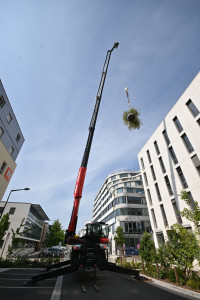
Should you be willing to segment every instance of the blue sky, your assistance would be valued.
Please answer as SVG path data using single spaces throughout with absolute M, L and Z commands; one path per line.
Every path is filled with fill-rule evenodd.
M 120 168 L 139 170 L 137 154 L 185 89 L 200 70 L 200 0 L 194 0 L 86 0 L 17 0 L 0 0 L 1 21 L 0 28 L 1 45 L 0 50 L 0 76 L 26 141 L 17 159 L 17 168 L 2 200 L 6 200 L 10 189 L 30 187 L 30 192 L 13 192 L 9 201 L 22 201 L 40 204 L 51 220 L 59 219 L 65 229 L 68 226 L 73 204 L 73 193 L 88 134 L 88 128 L 94 107 L 96 95 L 107 50 L 112 48 L 114 42 L 119 42 L 119 48 L 113 51 L 110 63 L 93 141 L 79 213 L 77 231 L 83 227 L 85 222 L 91 219 L 94 198 L 105 178 L 113 171 Z M 128 107 L 125 90 L 128 85 L 131 104 L 139 110 L 143 125 L 140 130 L 129 131 L 122 121 L 122 114 Z

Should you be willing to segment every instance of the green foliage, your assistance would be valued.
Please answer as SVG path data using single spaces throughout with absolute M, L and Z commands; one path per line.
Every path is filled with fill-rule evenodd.
M 124 235 L 122 227 L 118 226 L 116 230 L 116 235 L 114 237 L 115 242 L 118 246 L 123 247 L 124 243 L 125 245 L 125 239 L 126 241 L 125 235 Z
M 142 260 L 144 261 L 147 266 L 147 267 L 156 260 L 156 251 L 154 242 L 151 234 L 148 234 L 145 230 L 145 232 L 141 240 L 140 247 L 140 249 L 139 249 Z
M 5 233 L 8 229 L 10 224 L 9 219 L 9 214 L 7 214 L 9 213 L 5 214 L 1 217 L 0 222 L 0 240 L 2 240 L 5 234 Z
M 58 221 L 60 220 L 56 220 L 50 228 L 47 234 L 46 241 L 47 248 L 48 247 L 55 246 L 59 245 L 59 242 L 63 242 L 64 240 L 65 235 L 60 222 Z
M 197 256 L 200 249 L 199 248 L 198 242 L 196 238 L 192 233 L 188 232 L 186 228 L 183 227 L 179 224 L 175 224 L 167 231 L 168 239 L 169 239 L 167 243 L 169 259 L 170 263 L 182 268 L 184 268 L 185 272 L 185 276 L 189 276 L 191 268 L 193 267 L 193 262 L 194 260 Z
M 123 121 L 125 125 L 127 125 L 129 130 L 138 129 L 139 129 L 142 124 L 141 120 L 139 119 L 139 115 L 140 113 L 135 108 L 131 108 L 129 111 L 125 111 L 123 114 Z M 132 121 L 129 121 L 128 118 L 127 118 L 130 113 L 133 113 L 135 117 L 136 118 Z
M 194 223 L 195 229 L 197 234 L 198 233 L 199 235 L 198 226 L 198 225 L 200 221 L 200 208 L 197 201 L 194 201 L 194 206 L 193 210 L 186 208 L 182 209 L 184 210 L 180 212 L 181 216 L 185 217 L 185 218 Z M 189 206 L 191 203 L 191 201 L 188 194 L 189 193 L 184 190 L 182 190 L 180 194 L 182 200 L 184 200 Z

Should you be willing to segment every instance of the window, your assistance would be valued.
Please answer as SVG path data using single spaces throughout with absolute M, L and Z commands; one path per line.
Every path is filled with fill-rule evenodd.
M 199 113 L 199 111 L 195 105 L 192 101 L 191 99 L 189 100 L 188 100 L 186 104 L 188 108 L 194 117 L 196 117 Z
M 174 120 L 174 124 L 175 124 L 178 131 L 181 132 L 183 131 L 183 128 L 180 122 L 177 117 L 174 117 L 173 122 Z
M 20 134 L 17 134 L 16 140 L 18 143 L 21 137 Z
M 116 176 L 111 176 L 111 180 L 112 180 L 116 179 Z
M 180 180 L 183 187 L 183 188 L 187 188 L 188 186 L 188 185 L 185 178 L 183 173 L 181 167 L 177 167 L 176 170 L 178 174 Z
M 135 186 L 141 186 L 142 185 L 142 181 L 135 181 L 134 184 L 135 182 Z
M 175 153 L 172 146 L 169 148 L 169 151 L 172 159 L 175 165 L 176 163 L 177 165 L 178 161 L 176 157 Z
M 170 143 L 170 141 L 167 133 L 165 129 L 163 132 L 162 132 L 165 140 L 168 146 Z
M 154 227 L 157 228 L 157 223 L 155 215 L 154 209 L 151 209 L 151 213 L 153 221 Z
M 169 179 L 167 175 L 164 177 L 167 188 L 170 195 L 170 196 L 174 194 L 173 193 Z
M 189 153 L 193 152 L 194 150 L 186 134 L 184 133 L 181 137 L 185 145 L 187 150 L 188 150 Z
M 6 119 L 8 123 L 8 124 L 12 121 L 12 117 L 10 113 L 9 113 L 6 118 Z
M 192 160 L 194 165 L 196 168 L 200 176 L 200 161 L 197 155 L 195 155 L 191 157 Z
M 192 195 L 191 192 L 188 192 L 188 197 L 190 202 L 190 206 L 193 211 L 194 209 L 194 200 Z
M 163 204 L 160 205 L 161 212 L 163 219 L 163 220 L 165 227 L 169 225 L 168 224 L 167 218 L 165 212 L 165 210 Z
M 148 186 L 148 182 L 147 177 L 145 172 L 143 173 L 144 177 L 146 186 Z
M 3 136 L 4 132 L 3 128 L 1 126 L 0 128 L 0 138 Z
M 150 153 L 149 150 L 145 151 L 147 152 L 147 156 L 150 164 L 152 162 L 151 159 Z
M 120 174 L 119 176 L 120 178 L 124 177 L 128 177 L 128 174 L 124 173 L 125 174 Z
M 173 199 L 172 202 L 173 207 L 175 215 L 176 215 L 177 222 L 180 224 L 182 223 L 182 219 L 180 214 L 179 211 L 177 204 L 175 199 Z
M 127 193 L 134 193 L 134 189 L 132 188 L 127 188 Z
M 153 166 L 150 167 L 151 169 L 152 176 L 154 181 L 156 180 L 156 177 L 155 172 Z
M 154 141 L 154 146 L 157 154 L 159 155 L 160 153 L 159 147 L 158 146 L 157 141 Z
M 152 199 L 151 194 L 149 189 L 147 189 L 147 193 L 149 201 L 149 204 L 152 205 L 153 203 L 152 204 Z
M 127 197 L 123 196 L 118 198 L 118 202 L 119 204 L 126 203 L 126 198 Z
M 145 169 L 143 158 L 141 158 L 140 161 L 141 161 L 141 165 L 143 170 Z
M 163 201 L 162 200 L 159 188 L 157 183 L 156 182 L 155 187 L 157 195 L 159 201 Z
M 12 215 L 15 213 L 16 208 L 15 207 L 11 207 L 9 211 L 9 214 Z
M 5 100 L 2 94 L 0 97 L 0 108 L 2 108 L 5 104 Z
M 115 191 L 117 191 L 117 193 L 123 193 L 123 188 L 119 188 Z
M 0 169 L 0 174 L 3 173 L 7 165 L 5 161 L 4 161 L 1 166 Z
M 163 233 L 156 233 L 156 235 L 159 246 L 164 243 L 165 243 L 164 237 Z
M 11 154 L 11 157 L 14 152 L 14 148 L 11 146 L 8 152 L 9 152 L 10 156 Z
M 131 186 L 131 182 L 126 182 L 125 181 L 124 186 Z
M 165 173 L 166 171 L 163 160 L 162 161 L 162 157 L 159 157 L 159 161 L 161 168 L 162 172 Z
M 136 188 L 135 192 L 140 194 L 144 194 L 144 189 L 138 188 Z

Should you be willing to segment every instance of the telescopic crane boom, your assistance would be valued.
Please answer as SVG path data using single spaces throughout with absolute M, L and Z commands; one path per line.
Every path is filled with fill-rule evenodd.
M 96 97 L 96 101 L 93 113 L 89 127 L 89 133 L 84 153 L 82 160 L 81 166 L 79 170 L 75 187 L 74 194 L 74 201 L 73 208 L 70 221 L 68 228 L 66 232 L 66 239 L 67 243 L 70 243 L 70 237 L 72 237 L 75 235 L 78 216 L 78 211 L 84 183 L 90 151 L 94 133 L 96 121 L 97 119 L 99 108 L 102 96 L 104 86 L 111 55 L 113 50 L 118 47 L 119 43 L 116 42 L 112 48 L 111 50 L 108 50 L 104 64 L 101 78 Z

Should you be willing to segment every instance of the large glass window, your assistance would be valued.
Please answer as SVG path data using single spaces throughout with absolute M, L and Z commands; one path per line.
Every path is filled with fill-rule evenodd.
M 199 175 L 200 175 L 200 161 L 197 155 L 195 155 L 190 158 L 192 159 L 194 166 L 195 166 L 197 170 Z
M 147 189 L 147 193 L 150 205 L 154 204 L 152 203 L 152 199 L 151 194 L 149 189 Z
M 127 196 L 127 200 L 128 204 L 145 204 L 145 200 L 142 199 L 144 198 L 139 197 L 135 197 Z
M 136 188 L 135 191 L 137 194 L 144 194 L 144 189 L 138 188 Z
M 154 182 L 156 179 L 156 177 L 154 169 L 152 165 L 151 164 L 151 168 L 150 166 L 152 175 Z
M 141 164 L 143 171 L 145 168 L 143 158 L 140 159 Z
M 173 120 L 176 127 L 179 132 L 182 132 L 183 130 L 183 128 L 178 118 L 176 117 L 175 116 Z
M 119 176 L 120 178 L 127 177 L 128 177 L 128 174 L 126 173 L 121 174 Z
M 185 145 L 187 150 L 188 150 L 189 153 L 193 152 L 194 150 L 186 134 L 184 133 L 181 137 Z
M 159 156 L 160 152 L 157 142 L 158 141 L 154 141 L 154 144 L 156 152 Z
M 151 209 L 151 213 L 153 221 L 154 227 L 157 229 L 158 228 L 155 214 L 154 209 Z
M 159 157 L 159 161 L 161 168 L 162 172 L 165 173 L 166 171 L 162 157 Z
M 183 187 L 183 188 L 187 188 L 188 186 L 188 185 L 185 178 L 181 168 L 180 166 L 176 168 L 179 178 Z
M 118 194 L 121 193 L 123 193 L 123 188 L 119 188 L 116 190 Z
M 159 201 L 163 201 L 162 200 L 159 188 L 157 183 L 155 183 L 155 187 L 157 195 Z
M 186 104 L 188 108 L 194 117 L 196 117 L 199 113 L 199 111 L 195 105 L 192 101 L 193 100 L 189 99 Z
M 152 162 L 151 159 L 150 153 L 148 149 L 147 152 L 147 156 L 150 164 Z
M 180 213 L 175 199 L 173 199 L 172 202 L 173 207 L 175 215 L 176 215 L 177 222 L 180 224 L 182 223 L 182 219 Z
M 172 159 L 175 165 L 176 164 L 178 163 L 178 161 L 174 151 L 173 147 L 171 146 L 169 149 L 170 154 Z
M 165 211 L 163 204 L 160 205 L 161 212 L 163 219 L 163 221 L 165 226 L 168 226 L 168 223 Z
M 146 186 L 148 186 L 148 182 L 147 177 L 145 172 L 143 173 L 144 177 Z
M 170 196 L 174 194 L 173 193 L 169 179 L 167 175 L 164 177 L 167 188 Z
M 132 188 L 127 188 L 127 193 L 134 193 L 134 189 Z
M 167 133 L 165 129 L 163 132 L 162 132 L 165 140 L 168 146 L 170 143 L 170 141 Z

